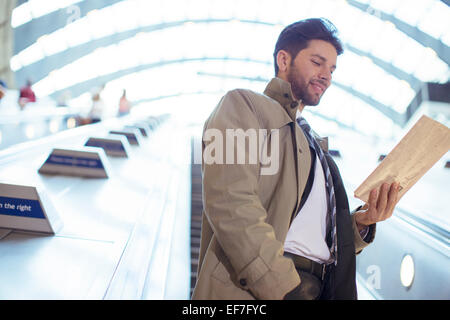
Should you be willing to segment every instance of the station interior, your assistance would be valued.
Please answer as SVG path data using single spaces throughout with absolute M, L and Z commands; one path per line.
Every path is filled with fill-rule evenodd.
M 343 179 L 352 209 L 364 203 L 353 195 L 358 187 L 424 115 L 450 128 L 450 2 L 446 0 L 281 0 L 220 1 L 215 0 L 1 0 L 0 8 L 0 201 L 0 299 L 83 299 L 190 300 L 196 282 L 203 208 L 201 158 L 202 131 L 205 121 L 226 93 L 236 88 L 243 88 L 262 93 L 273 75 L 273 49 L 280 31 L 292 22 L 313 17 L 326 17 L 336 26 L 344 46 L 344 53 L 339 57 L 332 83 L 318 106 L 305 108 L 304 115 L 317 133 L 328 138 L 329 147 Z M 375 241 L 356 257 L 358 300 L 450 300 L 450 153 L 448 149 L 399 201 L 392 218 L 377 224 Z M 28 211 L 39 202 L 47 216 L 56 213 L 50 233 L 14 226 L 5 210 Z M 84 153 L 86 164 L 80 162 L 80 172 L 52 172 L 53 165 L 76 158 L 76 152 Z M 98 145 L 116 139 L 117 155 Z M 81 172 L 92 163 L 100 174 L 87 176 Z M 27 194 L 30 202 L 13 202 Z

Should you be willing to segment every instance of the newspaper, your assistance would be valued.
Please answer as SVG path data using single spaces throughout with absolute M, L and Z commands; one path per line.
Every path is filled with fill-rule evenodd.
M 424 115 L 415 124 L 404 137 L 384 159 L 378 166 L 354 192 L 355 197 L 367 202 L 368 200 L 370 191 L 375 188 L 379 188 L 384 183 L 400 182 L 398 200 L 450 149 L 450 129 L 444 125 Z

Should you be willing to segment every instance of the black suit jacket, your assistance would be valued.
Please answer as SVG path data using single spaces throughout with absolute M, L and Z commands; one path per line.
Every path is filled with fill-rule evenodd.
M 328 274 L 326 279 L 326 283 L 321 299 L 336 299 L 340 300 L 347 299 L 357 299 L 356 278 L 356 258 L 353 232 L 347 195 L 343 183 L 339 170 L 331 156 L 327 153 L 325 153 L 334 184 L 336 203 L 336 217 L 337 239 L 337 250 L 338 256 L 337 265 L 332 264 L 329 268 Z

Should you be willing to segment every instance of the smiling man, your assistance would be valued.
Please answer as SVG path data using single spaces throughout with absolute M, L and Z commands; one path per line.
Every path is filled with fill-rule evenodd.
M 331 74 L 336 68 L 337 52 L 333 45 L 323 40 L 311 40 L 307 48 L 301 50 L 293 60 L 288 52 L 283 50 L 279 51 L 279 56 L 277 56 L 277 63 L 279 63 L 282 69 L 278 71 L 278 77 L 284 79 L 290 83 L 292 91 L 295 97 L 301 101 L 301 108 L 305 105 L 314 106 L 318 104 L 321 97 L 331 83 Z
M 267 130 L 264 143 L 275 138 L 278 158 L 277 171 L 270 175 L 262 175 L 262 162 L 228 164 L 209 162 L 202 162 L 203 201 L 204 211 L 197 283 L 192 299 L 356 299 L 355 256 L 374 239 L 376 222 L 384 220 L 391 216 L 397 201 L 398 184 L 384 185 L 378 190 L 372 190 L 368 203 L 350 213 L 347 196 L 338 169 L 322 143 L 301 114 L 305 106 L 316 106 L 331 83 L 333 72 L 336 68 L 337 58 L 343 51 L 334 26 L 327 19 L 307 19 L 289 25 L 281 33 L 275 46 L 274 59 L 276 77 L 269 82 L 263 94 L 241 89 L 230 91 L 222 99 L 205 124 L 203 138 L 203 151 L 212 142 L 208 137 L 208 130 L 219 130 L 225 137 L 227 130 Z M 248 158 L 257 157 L 246 145 L 239 144 L 234 148 L 244 148 Z M 230 150 L 219 150 L 224 154 Z

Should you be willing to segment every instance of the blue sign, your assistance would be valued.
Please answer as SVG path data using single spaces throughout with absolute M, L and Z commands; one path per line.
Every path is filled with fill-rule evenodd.
M 104 169 L 103 165 L 100 159 L 87 158 L 81 157 L 76 157 L 64 155 L 55 155 L 51 154 L 45 162 L 46 164 L 50 164 L 66 166 L 80 167 L 98 169 Z
M 106 150 L 121 152 L 125 152 L 125 150 L 122 143 L 121 142 L 115 143 L 106 141 L 96 140 L 88 140 L 85 145 L 86 146 L 100 147 Z
M 44 219 L 46 218 L 44 214 L 39 201 L 37 200 L 23 199 L 7 197 L 0 197 L 0 215 L 6 215 L 23 217 L 32 218 Z
M 142 135 L 142 136 L 147 137 L 147 133 L 145 129 L 141 127 L 137 126 L 126 126 L 126 128 L 130 128 L 134 129 L 135 128 L 139 130 Z
M 114 131 L 110 131 L 110 133 L 114 134 L 118 134 L 125 135 L 127 138 L 130 144 L 136 145 L 140 144 L 139 143 L 135 134 L 133 133 L 126 132 Z

